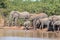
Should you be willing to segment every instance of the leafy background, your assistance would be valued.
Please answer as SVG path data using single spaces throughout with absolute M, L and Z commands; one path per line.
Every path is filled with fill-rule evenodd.
M 7 13 L 8 15 L 10 11 L 14 10 L 21 11 L 19 12 L 27 11 L 31 13 L 39 13 L 43 12 L 49 15 L 55 15 L 53 14 L 59 15 L 60 13 L 60 0 L 34 0 L 36 1 L 28 0 L 0 0 L 0 11 L 1 9 L 0 13 L 4 13 L 2 14 Z

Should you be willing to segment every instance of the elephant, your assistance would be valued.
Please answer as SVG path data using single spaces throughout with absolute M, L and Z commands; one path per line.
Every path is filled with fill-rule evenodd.
M 40 20 L 37 20 L 36 23 L 36 28 L 40 29 L 39 28 L 41 27 L 41 23 Z
M 52 21 L 56 21 L 60 20 L 60 15 L 52 15 L 54 16 L 49 16 L 49 19 Z
M 24 22 L 24 25 L 25 29 L 29 30 L 30 25 L 31 27 L 31 22 L 28 20 Z
M 44 18 L 49 16 L 45 13 L 40 13 L 38 14 L 29 14 L 31 15 L 30 20 L 33 20 L 39 18 Z
M 25 11 L 24 12 L 20 12 L 20 18 L 24 18 L 22 19 L 27 20 L 29 19 L 31 15 L 30 16 L 29 12 Z
M 55 27 L 54 23 L 57 21 L 60 21 L 60 15 L 52 15 L 54 16 L 49 16 L 50 23 L 49 26 L 50 24 L 48 31 L 54 31 L 54 25 Z
M 19 15 L 18 11 L 11 11 L 9 17 L 9 25 L 7 26 L 16 25 L 17 27 L 17 22 L 19 18 L 20 14 Z
M 10 12 L 9 19 L 9 25 L 14 25 L 12 24 L 17 25 L 17 20 L 22 18 L 22 19 L 26 20 L 25 21 L 29 19 L 30 15 L 28 11 L 27 13 L 25 10 L 25 12 L 14 11 Z
M 60 28 L 60 19 L 59 21 L 55 21 L 53 25 L 53 27 L 54 31 L 58 30 L 59 32 Z
M 35 22 L 39 25 L 40 30 L 41 29 L 45 28 L 44 25 L 48 26 L 46 27 L 49 28 L 49 24 L 50 22 L 49 18 L 41 18 L 43 19 L 39 19 Z M 37 23 L 37 21 L 38 21 L 38 22 Z
M 39 13 L 41 14 L 33 14 L 30 18 L 31 22 L 32 20 L 32 25 L 34 28 L 35 30 L 36 28 L 36 21 L 39 19 L 43 18 L 47 18 L 48 16 L 48 15 L 44 13 Z
M 49 18 L 42 18 L 44 19 L 40 19 L 42 30 L 45 24 L 47 27 L 48 28 L 49 28 L 49 24 L 50 22 Z

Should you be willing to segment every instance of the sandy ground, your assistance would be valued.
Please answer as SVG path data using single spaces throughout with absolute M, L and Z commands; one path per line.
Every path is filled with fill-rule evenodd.
M 0 29 L 7 29 L 18 30 L 27 30 L 23 27 L 25 26 L 19 26 L 21 27 L 16 26 L 12 26 L 10 27 L 6 26 L 4 27 L 0 27 Z M 40 29 L 35 29 L 40 31 L 43 32 L 41 31 L 46 32 L 47 32 L 47 28 L 43 29 L 42 30 Z M 34 30 L 31 26 L 29 29 L 30 30 Z

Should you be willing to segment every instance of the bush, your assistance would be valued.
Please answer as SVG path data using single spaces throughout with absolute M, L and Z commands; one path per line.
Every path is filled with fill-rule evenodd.
M 11 12 L 9 11 L 16 10 L 21 12 L 26 11 L 27 11 L 31 13 L 39 13 L 43 12 L 49 15 L 49 16 L 52 15 L 60 15 L 60 0 L 46 0 L 34 1 L 33 2 L 29 0 L 27 1 L 17 0 L 19 1 L 15 0 L 11 1 L 12 0 L 0 0 L 0 8 L 1 12 L 0 10 L 0 15 L 3 14 L 7 14 L 7 15 Z M 23 20 L 22 18 L 20 21 L 19 19 L 19 22 L 23 23 L 22 19 Z

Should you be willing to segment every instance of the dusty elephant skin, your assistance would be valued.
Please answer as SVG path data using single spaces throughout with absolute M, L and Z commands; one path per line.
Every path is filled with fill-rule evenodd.
M 35 30 L 38 29 L 42 29 L 47 28 L 49 32 L 50 31 L 56 31 L 60 30 L 60 15 L 54 15 L 47 17 L 49 16 L 45 13 L 34 14 L 30 14 L 30 13 L 26 11 L 22 12 L 16 11 L 11 11 L 8 17 L 8 19 L 7 17 L 5 22 L 4 22 L 6 26 L 7 23 L 7 26 L 17 26 L 18 24 L 18 20 L 23 19 L 22 22 L 24 20 L 23 24 L 20 25 L 23 25 L 26 29 L 30 29 L 28 28 L 31 27 Z M 20 22 L 21 22 L 21 21 L 20 20 Z
M 10 24 L 14 25 L 12 24 L 17 25 L 17 20 L 18 20 L 20 15 L 19 14 L 17 11 L 13 11 L 10 13 L 9 20 L 9 26 Z
M 54 30 L 52 31 L 56 30 L 54 31 L 58 30 L 58 27 L 60 29 L 59 25 L 60 27 L 60 15 L 54 15 L 49 17 L 50 23 L 49 25 L 51 26 L 48 28 L 51 28 L 47 30 Z
M 14 25 L 18 26 L 16 25 L 18 25 L 17 21 L 22 18 L 22 19 L 27 20 L 28 20 L 30 16 L 29 12 L 23 12 L 15 11 L 11 11 L 9 17 L 8 22 L 9 20 L 8 24 L 9 26 Z
M 20 13 L 20 18 L 29 19 L 31 15 L 30 16 L 29 12 L 25 11 L 26 12 L 20 12 L 19 15 Z
M 50 24 L 49 18 L 45 18 L 41 19 L 38 20 L 40 20 L 42 29 L 43 29 L 44 25 L 47 25 L 47 28 L 49 28 L 49 22 Z
M 43 13 L 39 13 L 41 14 L 36 14 L 31 16 L 30 19 L 31 21 L 32 19 L 32 23 L 34 27 L 35 30 L 36 28 L 35 29 L 36 25 L 36 21 L 39 19 L 48 17 L 47 14 Z

